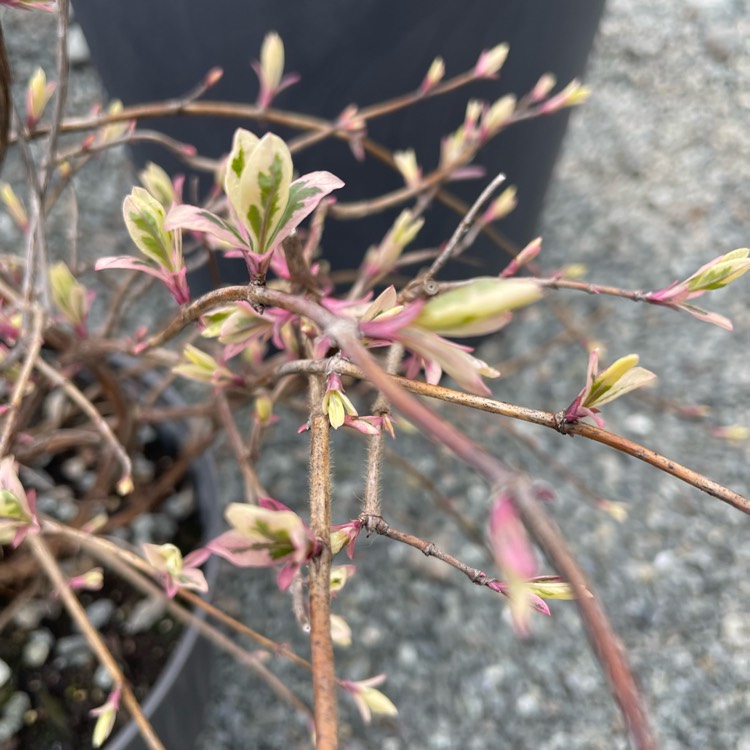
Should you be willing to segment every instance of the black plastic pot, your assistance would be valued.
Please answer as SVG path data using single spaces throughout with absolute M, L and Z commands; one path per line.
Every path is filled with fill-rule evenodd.
M 162 673 L 141 707 L 166 748 L 192 748 L 202 727 L 204 708 L 210 694 L 211 646 L 199 633 L 195 625 L 187 627 L 169 658 Z M 221 511 L 217 502 L 217 473 L 211 454 L 206 453 L 194 461 L 187 475 L 187 481 L 192 482 L 203 531 L 203 542 L 219 534 L 221 522 Z M 107 750 L 146 750 L 147 746 L 142 739 L 135 722 L 132 720 L 106 744 Z M 160 438 L 178 448 L 187 430 L 187 425 L 177 422 L 159 426 Z M 212 556 L 203 568 L 211 592 L 218 576 L 219 560 Z M 160 406 L 176 406 L 186 403 L 174 390 L 167 390 L 160 399 Z M 204 614 L 199 612 L 198 617 L 204 620 Z
M 285 42 L 287 70 L 301 73 L 302 81 L 279 96 L 274 105 L 334 119 L 351 102 L 364 106 L 417 88 L 435 55 L 443 55 L 450 75 L 472 67 L 480 51 L 506 40 L 512 48 L 500 81 L 487 81 L 370 123 L 369 135 L 393 149 L 414 146 L 419 160 L 428 170 L 436 165 L 441 137 L 461 124 L 468 97 L 495 99 L 505 93 L 525 94 L 545 71 L 554 73 L 561 85 L 582 74 L 605 0 L 571 0 L 561 4 L 540 0 L 472 0 L 471 4 L 428 0 L 319 0 L 313 3 L 282 3 L 277 0 L 214 0 L 209 6 L 202 0 L 131 0 L 125 3 L 75 0 L 75 12 L 87 38 L 94 61 L 110 94 L 128 103 L 166 99 L 191 89 L 213 65 L 224 67 L 225 77 L 209 94 L 209 98 L 253 102 L 259 89 L 249 63 L 257 57 L 266 31 L 277 30 Z M 477 162 L 485 165 L 489 179 L 502 170 L 518 188 L 519 206 L 499 227 L 513 242 L 523 245 L 532 238 L 549 178 L 565 131 L 568 113 L 562 113 L 509 128 L 483 150 Z M 347 182 L 338 199 L 357 200 L 401 187 L 401 178 L 372 159 L 358 164 L 343 142 L 327 142 L 294 157 L 299 172 L 326 168 Z M 393 221 L 394 211 L 354 222 L 329 222 L 324 240 L 325 255 L 336 269 L 356 266 L 369 245 L 377 242 Z M 233 130 L 240 124 L 258 132 L 260 127 L 246 122 L 172 118 L 147 124 L 194 145 L 205 155 L 217 157 L 229 150 Z M 420 247 L 444 242 L 456 226 L 457 216 L 448 210 L 432 210 L 419 238 Z M 160 148 L 143 146 L 134 151 L 137 162 L 153 159 L 174 172 L 185 168 Z M 495 268 L 500 264 L 496 247 L 480 242 L 474 250 Z M 484 182 L 450 186 L 466 201 L 473 201 Z

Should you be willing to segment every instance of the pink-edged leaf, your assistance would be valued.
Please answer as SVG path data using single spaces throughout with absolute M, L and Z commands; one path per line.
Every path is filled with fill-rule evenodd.
M 218 555 L 238 567 L 271 567 L 276 563 L 272 558 L 268 548 L 258 548 L 257 543 L 246 535 L 234 530 L 229 530 L 208 543 L 206 547 L 213 553 Z
M 211 553 L 209 549 L 203 547 L 194 550 L 184 557 L 183 562 L 184 568 L 195 568 L 200 566 L 208 560 Z
M 641 367 L 633 367 L 624 374 L 608 389 L 600 396 L 594 400 L 595 405 L 597 409 L 601 406 L 610 402 L 618 398 L 635 389 L 653 384 L 657 377 L 653 372 Z
M 281 225 L 288 201 L 293 169 L 290 152 L 284 141 L 273 133 L 266 133 L 253 148 L 246 153 L 243 150 L 243 164 L 237 165 L 232 160 L 231 168 L 235 173 L 240 170 L 238 183 L 231 192 L 226 192 L 229 200 L 250 234 L 254 253 L 264 253 L 271 248 L 275 234 Z
M 527 580 L 533 577 L 536 571 L 536 559 L 527 534 L 513 503 L 512 497 L 506 493 L 501 493 L 494 502 L 491 511 L 489 521 L 489 538 L 495 560 L 507 575 L 512 571 L 523 580 Z
M 426 366 L 439 367 L 454 379 L 459 386 L 477 395 L 490 395 L 491 391 L 482 380 L 482 376 L 489 377 L 498 377 L 500 373 L 483 361 L 476 358 L 469 354 L 467 348 L 445 339 L 430 331 L 413 326 L 400 329 L 397 337 L 410 351 L 422 357 Z
M 165 228 L 171 230 L 181 228 L 208 234 L 220 242 L 233 246 L 247 247 L 247 242 L 236 228 L 226 221 L 208 210 L 185 204 L 173 206 L 169 211 L 165 221 Z
M 151 275 L 162 280 L 165 278 L 165 272 L 161 269 L 155 267 L 142 260 L 128 256 L 113 256 L 101 258 L 95 262 L 95 271 L 115 269 L 122 269 L 140 271 Z
M 531 606 L 534 610 L 544 615 L 551 616 L 551 613 L 549 607 L 543 599 L 537 595 L 530 592 L 528 595 Z
M 717 313 L 705 310 L 688 303 L 683 303 L 675 306 L 675 308 L 684 311 L 696 318 L 703 321 L 717 326 L 728 331 L 733 331 L 733 323 L 727 318 Z
M 326 171 L 317 171 L 305 175 L 292 182 L 289 188 L 287 206 L 275 232 L 270 240 L 276 246 L 293 231 L 318 205 L 323 198 L 334 190 L 343 187 L 344 182 L 334 175 Z
M 300 567 L 300 564 L 294 563 L 288 563 L 280 568 L 277 574 L 277 584 L 281 592 L 282 591 L 286 591 L 291 584 Z
M 180 586 L 203 593 L 207 592 L 209 587 L 204 575 L 203 572 L 196 568 L 185 568 L 179 577 L 178 582 Z
M 265 508 L 269 510 L 278 511 L 288 511 L 293 512 L 291 508 L 282 502 L 270 497 L 263 497 L 258 500 L 259 506 Z

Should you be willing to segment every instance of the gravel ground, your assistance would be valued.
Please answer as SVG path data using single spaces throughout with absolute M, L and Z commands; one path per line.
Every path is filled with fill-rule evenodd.
M 635 289 L 655 289 L 690 273 L 713 256 L 750 243 L 750 21 L 743 0 L 609 1 L 586 79 L 595 94 L 574 116 L 542 219 L 544 269 L 585 262 L 590 280 Z M 582 440 L 474 414 L 460 417 L 468 430 L 508 461 L 553 485 L 559 497 L 549 509 L 570 540 L 629 652 L 663 749 L 750 749 L 750 598 L 747 521 L 739 512 L 643 464 Z M 338 673 L 355 680 L 387 672 L 385 691 L 399 707 L 399 717 L 364 727 L 350 703 L 342 701 L 342 736 L 348 749 L 626 748 L 621 721 L 570 603 L 553 603 L 553 618 L 535 618 L 533 637 L 521 642 L 512 635 L 500 601 L 417 552 L 375 538 L 358 543 L 358 575 L 335 603 L 354 631 L 354 648 L 336 653 Z M 750 423 L 750 315 L 746 280 L 706 299 L 705 306 L 729 316 L 736 326 L 731 334 L 672 312 L 615 300 L 558 292 L 484 347 L 480 355 L 510 373 L 493 386 L 498 398 L 548 410 L 561 409 L 576 394 L 585 375 L 586 356 L 577 345 L 548 345 L 562 327 L 556 314 L 561 307 L 587 337 L 604 342 L 607 362 L 632 351 L 661 378 L 648 397 L 632 396 L 606 410 L 607 426 L 748 495 L 748 443 L 712 438 L 711 428 Z M 218 654 L 207 723 L 196 748 L 307 748 L 308 731 L 266 687 L 224 656 Z M 469 563 L 488 566 L 478 549 L 414 479 L 398 469 L 386 480 L 384 513 L 392 524 L 429 539 Z M 227 571 L 217 596 L 220 604 L 269 636 L 305 649 L 284 597 L 277 595 L 271 575 Z M 436 455 L 420 438 L 400 434 L 395 446 L 400 456 L 435 482 L 464 515 L 482 525 L 486 512 L 486 488 L 451 459 Z M 79 194 L 82 229 L 102 255 L 122 251 L 126 245 L 107 197 L 123 188 L 128 174 L 109 175 L 122 166 L 120 154 L 84 179 Z M 292 503 L 306 492 L 305 472 L 289 472 L 290 457 L 304 466 L 307 440 L 289 436 L 297 421 L 284 420 L 262 457 L 262 480 L 277 498 Z M 336 436 L 335 516 L 339 523 L 354 515 L 361 488 L 362 444 Z M 25 16 L 6 14 L 3 21 L 11 53 L 28 66 L 40 50 Z M 560 467 L 586 483 L 596 495 L 626 504 L 628 520 L 617 524 L 559 472 Z M 97 97 L 96 76 L 84 65 L 73 71 L 73 98 Z M 710 416 L 702 422 L 680 419 L 671 404 L 710 405 Z M 305 675 L 279 664 L 278 673 L 303 696 L 310 696 Z M 544 361 L 534 369 L 514 373 L 511 362 L 543 347 Z M 236 478 L 226 471 L 225 498 L 236 495 Z

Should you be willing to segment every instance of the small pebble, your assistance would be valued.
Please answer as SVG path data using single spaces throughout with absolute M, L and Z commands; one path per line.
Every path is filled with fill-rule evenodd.
M 165 610 L 165 605 L 161 598 L 154 598 L 141 599 L 136 605 L 122 628 L 126 633 L 131 634 L 139 633 L 151 628 L 163 615 Z
M 115 609 L 115 604 L 109 599 L 103 598 L 95 601 L 86 608 L 86 614 L 92 626 L 99 631 L 110 620 Z M 74 631 L 81 632 L 77 625 L 74 625 Z
M 51 603 L 47 601 L 41 600 L 31 600 L 21 606 L 15 614 L 13 620 L 15 624 L 24 629 L 31 631 L 38 627 L 42 619 L 50 615 Z
M 0 658 L 0 688 L 4 686 L 10 677 L 11 675 L 11 670 L 8 664 Z
M 27 666 L 34 668 L 39 667 L 45 663 L 54 642 L 54 636 L 48 629 L 39 629 L 34 631 L 30 634 L 29 639 L 24 646 L 22 656 L 23 663 Z
M 83 635 L 72 635 L 59 638 L 55 644 L 56 662 L 58 667 L 63 668 L 73 666 L 79 666 L 87 664 L 93 657 L 85 638 Z
M 89 48 L 81 27 L 76 24 L 69 26 L 67 43 L 68 49 L 68 55 L 71 65 L 76 66 L 81 66 L 88 63 L 90 58 L 90 53 Z
M 180 492 L 172 495 L 164 502 L 163 507 L 165 513 L 171 518 L 177 521 L 183 520 L 191 514 L 195 508 L 195 497 L 193 487 L 189 487 Z
M 153 514 L 144 514 L 135 519 L 131 525 L 133 536 L 133 543 L 137 546 L 146 543 L 154 543 L 158 544 L 172 541 L 175 534 L 176 528 L 176 522 L 165 514 L 159 513 Z
M 654 423 L 652 419 L 644 414 L 633 413 L 625 418 L 624 423 L 626 430 L 631 433 L 638 436 L 647 436 L 653 433 L 654 427 Z
M 39 512 L 50 516 L 58 520 L 65 522 L 72 520 L 77 514 L 78 510 L 76 505 L 71 496 L 64 496 L 61 492 L 56 496 L 46 494 L 38 496 L 37 501 L 37 508 Z
M 95 686 L 107 691 L 111 689 L 114 683 L 114 682 L 107 668 L 103 665 L 99 665 L 94 674 L 92 681 Z
M 746 649 L 750 648 L 750 613 L 730 612 L 723 616 L 721 628 L 722 636 L 723 641 L 731 647 L 739 649 Z
M 527 692 L 520 696 L 519 697 L 516 702 L 516 710 L 518 714 L 523 717 L 531 717 L 539 713 L 540 703 L 538 695 L 532 692 Z
M 8 742 L 22 727 L 24 722 L 24 716 L 31 706 L 31 702 L 27 693 L 19 691 L 15 693 L 8 699 L 3 708 L 2 715 L 0 718 L 0 743 Z
M 60 468 L 61 472 L 65 478 L 71 481 L 77 481 L 81 480 L 86 471 L 86 464 L 82 457 L 78 455 L 76 455 L 69 458 L 63 462 Z
M 155 473 L 155 466 L 153 462 L 138 454 L 133 461 L 133 475 L 141 482 L 149 482 L 153 480 Z
M 398 651 L 398 659 L 399 663 L 403 668 L 407 669 L 413 666 L 418 662 L 419 658 L 418 652 L 414 644 L 409 642 L 405 642 L 400 645 Z

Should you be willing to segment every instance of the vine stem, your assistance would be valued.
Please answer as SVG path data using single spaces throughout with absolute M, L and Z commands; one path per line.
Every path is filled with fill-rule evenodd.
M 330 527 L 331 523 L 330 506 L 330 437 L 328 416 L 321 409 L 325 385 L 323 375 L 312 375 L 309 379 L 310 409 L 310 527 L 321 551 L 309 563 L 310 638 L 314 700 L 316 750 L 336 750 L 338 746 L 338 730 L 335 668 L 330 620 L 330 574 L 331 566 Z
M 115 683 L 121 687 L 123 701 L 130 714 L 135 721 L 145 742 L 151 750 L 166 750 L 142 710 L 130 686 L 125 679 L 122 671 L 98 632 L 91 624 L 83 608 L 71 590 L 58 564 L 41 535 L 37 534 L 29 534 L 24 541 L 30 546 L 32 551 L 60 596 L 67 610 L 80 629 L 92 649 L 101 663 L 105 666 Z

